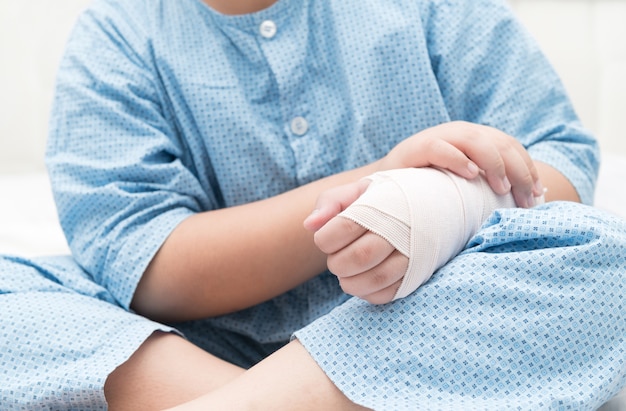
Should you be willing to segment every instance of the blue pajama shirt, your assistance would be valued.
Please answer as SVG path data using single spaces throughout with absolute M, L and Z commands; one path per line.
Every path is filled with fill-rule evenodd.
M 197 0 L 96 0 L 80 17 L 70 37 L 58 75 L 50 128 L 47 161 L 61 222 L 74 256 L 33 259 L 0 257 L 0 403 L 3 409 L 106 409 L 102 388 L 109 372 L 126 360 L 154 330 L 176 331 L 213 354 L 246 368 L 297 337 L 334 383 L 353 401 L 376 410 L 457 409 L 595 409 L 626 384 L 624 307 L 626 222 L 589 206 L 559 201 L 532 209 L 496 210 L 459 256 L 438 271 L 429 282 L 405 299 L 378 307 L 343 294 L 334 275 L 327 272 L 270 301 L 231 315 L 171 325 L 158 324 L 130 312 L 129 305 L 142 273 L 167 236 L 182 220 L 198 212 L 229 207 L 267 198 L 315 180 L 377 160 L 405 138 L 437 124 L 458 120 L 490 125 L 518 138 L 534 159 L 553 165 L 575 186 L 584 204 L 592 204 L 599 152 L 594 138 L 582 127 L 554 70 L 502 0 L 280 0 L 262 12 L 239 16 L 221 15 Z

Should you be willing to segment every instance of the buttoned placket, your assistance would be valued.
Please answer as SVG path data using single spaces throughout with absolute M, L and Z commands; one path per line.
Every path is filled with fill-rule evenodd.
M 286 123 L 287 129 L 293 137 L 299 138 L 307 134 L 310 129 L 310 124 L 304 111 L 303 102 L 291 102 L 289 96 L 294 97 L 296 96 L 300 97 L 293 89 L 293 79 L 287 75 L 294 72 L 294 68 L 285 64 L 285 60 L 278 59 L 279 46 L 271 43 L 279 41 L 291 41 L 292 39 L 279 38 L 278 34 L 281 29 L 274 20 L 267 19 L 260 22 L 258 31 L 261 38 L 261 47 L 272 70 L 278 83 L 278 88 L 281 95 L 281 104 Z

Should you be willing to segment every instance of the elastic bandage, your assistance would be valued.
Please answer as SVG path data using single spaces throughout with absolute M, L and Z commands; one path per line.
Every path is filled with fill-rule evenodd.
M 385 239 L 401 253 L 409 259 L 408 267 L 401 284 L 395 295 L 394 300 L 409 295 L 430 278 L 435 271 L 457 255 L 495 209 L 515 207 L 515 202 L 511 193 L 504 195 L 496 194 L 482 175 L 469 181 L 449 171 L 433 168 L 406 168 L 375 173 L 367 178 L 372 181 L 365 192 L 340 215 L 351 220 Z

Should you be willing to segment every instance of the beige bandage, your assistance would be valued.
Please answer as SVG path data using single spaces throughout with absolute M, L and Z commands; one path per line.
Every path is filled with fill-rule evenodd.
M 498 195 L 491 189 L 484 177 L 480 176 L 471 180 L 460 177 L 448 171 L 432 168 L 406 168 L 376 173 L 368 177 L 372 181 L 365 192 L 350 206 L 340 214 L 382 237 L 409 259 L 409 265 L 394 300 L 408 295 L 429 279 L 434 272 L 460 252 L 486 219 L 495 209 L 516 207 L 512 194 Z

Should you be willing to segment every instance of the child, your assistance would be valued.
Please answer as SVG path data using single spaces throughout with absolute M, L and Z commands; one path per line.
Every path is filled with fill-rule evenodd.
M 624 223 L 574 201 L 591 204 L 597 167 L 597 144 L 578 121 L 558 79 L 528 35 L 499 0 L 362 1 L 342 0 L 174 1 L 96 0 L 76 25 L 59 72 L 47 158 L 57 206 L 73 256 L 29 261 L 7 257 L 1 263 L 2 330 L 15 338 L 3 358 L 2 372 L 19 374 L 0 388 L 0 398 L 11 408 L 124 409 L 347 409 L 597 408 L 623 385 L 623 269 Z M 387 210 L 373 203 L 387 194 L 376 181 L 381 171 L 403 190 L 429 173 L 444 173 L 460 187 L 463 178 L 491 189 L 473 200 L 457 195 L 466 210 L 492 196 L 509 208 L 499 208 L 466 234 L 469 242 L 431 266 L 436 272 L 409 276 L 409 268 L 423 261 L 365 226 L 353 213 L 358 204 L 376 209 L 375 225 Z M 428 209 L 435 228 L 454 217 L 439 209 Z M 435 198 L 443 188 L 431 182 L 411 190 Z M 409 240 L 420 239 L 415 220 L 406 220 Z M 547 187 L 546 200 L 572 200 L 532 208 Z M 412 194 L 406 207 L 410 215 L 421 214 Z M 439 253 L 439 247 L 427 242 L 424 256 Z M 402 181 L 398 169 L 414 173 Z

